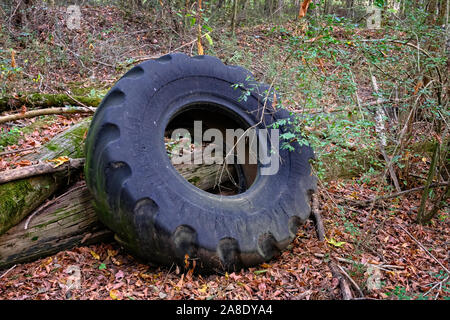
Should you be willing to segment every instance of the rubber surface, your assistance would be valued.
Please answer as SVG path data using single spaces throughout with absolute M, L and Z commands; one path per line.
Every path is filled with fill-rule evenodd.
M 281 161 L 278 173 L 270 176 L 259 175 L 250 189 L 243 193 L 228 197 L 212 194 L 196 188 L 188 182 L 175 170 L 166 154 L 163 137 L 166 126 L 172 117 L 186 106 L 198 103 L 217 105 L 250 125 L 257 124 L 261 118 L 262 94 L 269 86 L 254 81 L 250 73 L 243 68 L 224 65 L 219 59 L 209 56 L 190 57 L 178 53 L 164 56 L 156 60 L 147 61 L 133 68 L 121 78 L 104 98 L 92 121 L 86 141 L 86 182 L 95 200 L 95 204 L 100 220 L 117 234 L 121 241 L 131 252 L 147 261 L 170 266 L 175 263 L 183 267 L 188 260 L 191 268 L 195 259 L 196 269 L 202 271 L 235 270 L 268 261 L 281 252 L 294 238 L 298 228 L 310 215 L 310 195 L 316 188 L 316 179 L 311 173 L 309 159 L 314 156 L 311 147 L 295 145 L 295 151 L 280 150 Z M 268 100 L 263 123 L 268 126 L 275 121 L 288 117 L 288 113 L 282 110 L 274 110 Z M 231 86 L 238 83 L 252 90 L 245 102 L 242 98 L 242 86 L 237 89 Z

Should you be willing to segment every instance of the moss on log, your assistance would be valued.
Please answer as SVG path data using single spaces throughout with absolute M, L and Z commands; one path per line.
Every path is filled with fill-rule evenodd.
M 25 219 L 0 237 L 0 268 L 6 268 L 12 265 L 29 261 L 39 258 L 82 244 L 89 244 L 108 239 L 112 236 L 111 232 L 106 229 L 98 220 L 95 212 L 91 204 L 92 198 L 85 186 L 80 188 L 74 188 L 72 192 L 68 192 L 46 208 L 41 212 L 32 217 L 29 222 Z
M 49 175 L 42 175 L 6 183 L 0 185 L 0 235 L 18 223 L 34 210 L 59 189 L 67 185 L 71 182 L 67 177 L 69 173 L 66 171 Z M 23 157 L 31 161 L 53 159 L 62 156 L 67 156 L 73 159 L 84 157 L 84 138 L 85 134 L 88 129 L 91 119 L 87 118 L 63 132 L 59 134 L 46 144 L 41 147 L 37 153 L 33 153 Z M 182 164 L 175 165 L 183 177 L 197 187 L 201 189 L 206 190 L 214 187 L 218 179 L 217 172 L 221 167 L 217 164 L 210 165 Z M 228 180 L 230 172 L 233 173 L 233 169 L 231 168 L 223 174 L 221 183 Z M 71 174 L 78 172 L 72 170 Z
M 67 156 L 71 158 L 80 158 L 84 157 L 84 138 L 90 124 L 91 118 L 90 117 L 83 120 L 66 130 L 57 135 L 51 140 L 42 146 L 37 153 L 31 153 L 23 158 L 33 161 L 38 160 L 53 159 L 62 156 Z
M 67 177 L 67 171 L 48 175 L 42 175 L 30 178 L 9 182 L 4 184 L 0 184 L 0 235 L 18 223 L 54 193 L 55 191 L 71 182 Z M 59 134 L 46 144 L 36 153 L 30 154 L 23 158 L 34 161 L 39 160 L 53 159 L 62 156 L 67 156 L 73 158 L 79 158 L 84 156 L 83 149 L 83 138 L 90 122 L 88 118 Z M 75 174 L 75 171 L 70 172 Z
M 22 263 L 53 254 L 61 250 L 67 249 L 82 244 L 88 244 L 104 240 L 112 235 L 98 220 L 92 202 L 92 197 L 85 186 L 80 186 L 72 189 L 55 199 L 47 206 L 38 210 L 27 218 L 17 215 L 10 217 L 5 214 L 6 223 L 2 225 L 8 230 L 0 236 L 0 269 L 18 263 Z M 198 181 L 192 182 L 196 186 L 205 189 L 213 188 L 217 179 L 215 174 L 220 167 L 216 165 L 203 166 L 199 165 L 184 165 L 182 174 L 188 181 L 198 177 Z M 22 193 L 36 196 L 41 194 L 42 188 L 37 187 L 37 192 L 28 186 L 29 180 L 43 178 L 39 176 L 34 178 L 18 181 L 15 186 L 26 186 Z M 32 198 L 31 202 L 35 206 L 40 204 L 46 199 L 45 195 L 38 200 Z M 30 208 L 23 197 L 19 197 L 22 207 Z M 51 188 L 56 189 L 58 183 L 51 183 Z M 224 173 L 223 181 L 229 180 Z M 12 197 L 12 203 L 16 203 L 16 199 Z M 22 214 L 27 211 L 21 210 Z M 13 190 L 11 194 L 15 194 Z
M 52 194 L 56 191 L 59 186 L 59 183 L 55 183 L 55 178 L 50 175 L 42 175 L 31 178 L 7 183 L 0 185 L 0 234 L 2 234 L 13 226 L 17 224 L 25 217 L 36 208 Z
M 55 107 L 63 107 L 67 105 L 96 107 L 100 104 L 102 97 L 74 96 L 70 96 L 66 94 L 55 94 L 35 93 L 30 94 L 19 94 L 15 96 L 6 96 L 0 97 L 0 112 L 17 109 L 24 105 L 29 108 L 36 107 L 42 108 Z

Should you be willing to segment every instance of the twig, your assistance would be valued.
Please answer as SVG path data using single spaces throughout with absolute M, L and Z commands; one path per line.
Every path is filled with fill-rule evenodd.
M 343 267 L 338 264 L 337 266 L 341 271 L 347 278 L 358 292 L 362 298 L 363 296 L 364 298 L 364 294 L 360 288 L 357 284 L 348 274 Z
M 447 281 L 448 280 L 450 276 L 445 277 L 443 280 L 442 280 L 438 282 L 426 292 L 423 296 L 425 296 L 429 293 L 435 288 L 438 286 L 441 286 L 443 282 Z
M 385 200 L 393 198 L 407 194 L 413 192 L 422 190 L 426 187 L 424 186 L 419 186 L 421 187 L 417 187 L 399 192 L 394 193 L 389 195 L 376 197 L 372 199 L 368 200 L 360 201 L 349 199 L 345 199 L 345 201 L 355 203 L 359 205 L 367 205 L 372 203 L 373 202 L 377 202 L 381 200 Z M 432 187 L 439 187 L 446 186 L 450 183 L 448 182 L 445 182 L 441 183 L 435 183 L 429 186 Z
M 95 112 L 96 108 L 88 106 L 85 104 L 81 102 L 75 98 L 71 95 L 70 94 L 67 90 L 66 93 L 72 100 L 73 100 L 83 107 L 92 112 Z
M 13 266 L 0 276 L 0 280 L 2 278 L 8 273 L 16 267 L 16 265 L 13 265 Z
M 29 111 L 22 113 L 18 113 L 4 116 L 0 117 L 0 124 L 2 123 L 28 118 L 32 118 L 37 116 L 46 115 L 70 114 L 79 113 L 91 113 L 95 111 L 95 109 L 91 110 L 92 109 L 86 110 L 83 106 L 82 108 L 76 107 L 56 107 L 58 108 L 53 108 L 41 109 Z
M 412 238 L 419 246 L 422 250 L 423 250 L 434 260 L 449 274 L 450 274 L 450 272 L 441 262 L 424 247 L 413 235 L 402 226 L 400 225 L 397 226 L 400 228 Z
M 368 263 L 367 262 L 362 265 L 369 265 L 383 270 L 390 271 L 382 268 L 388 268 L 395 269 L 404 270 L 404 267 L 402 266 L 390 265 L 380 265 Z M 354 264 L 359 262 L 357 262 L 352 260 L 339 257 L 332 257 L 335 259 L 340 262 Z M 318 253 L 314 253 L 314 257 L 315 256 L 319 258 L 325 258 L 325 255 Z
M 433 57 L 427 51 L 412 43 L 408 42 L 404 42 L 396 40 L 390 40 L 390 42 L 391 42 L 404 45 L 409 46 L 416 49 L 428 57 L 428 58 L 433 59 Z M 439 80 L 442 85 L 442 76 L 440 71 L 438 67 L 436 66 L 435 65 L 435 69 L 439 77 Z
M 19 153 L 32 150 L 38 148 L 36 147 L 28 147 L 30 148 L 25 148 L 21 149 L 13 150 L 2 152 L 1 151 L 0 156 L 3 156 L 12 154 Z
M 333 277 L 337 278 L 339 281 L 341 291 L 343 300 L 352 300 L 353 298 L 350 287 L 346 280 L 341 273 L 335 264 L 330 259 L 329 263 L 329 266 L 332 273 Z
M 179 50 L 196 42 L 197 40 L 197 38 L 195 38 L 195 39 L 176 48 L 166 53 L 161 55 L 146 56 L 136 57 L 131 59 L 137 59 L 127 64 L 127 66 L 134 63 L 139 62 L 146 60 L 159 58 L 160 56 L 169 54 Z M 211 33 L 209 32 L 207 33 L 206 33 L 201 36 L 202 38 Z
M 60 165 L 56 167 L 49 163 L 42 163 L 38 164 L 6 171 L 4 171 L 0 177 L 0 184 L 1 184 L 21 179 L 27 178 L 38 175 L 58 172 L 70 169 L 77 169 L 83 166 L 85 160 L 83 157 L 78 159 L 69 159 L 69 161 Z

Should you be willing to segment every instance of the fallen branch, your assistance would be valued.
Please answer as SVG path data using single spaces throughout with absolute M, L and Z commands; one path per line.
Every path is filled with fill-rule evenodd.
M 354 280 L 348 274 L 342 266 L 338 265 L 337 265 L 340 270 L 344 276 L 348 279 L 355 289 L 359 293 L 361 297 L 364 297 L 364 294 L 360 288 Z
M 358 205 L 363 206 L 371 204 L 374 202 L 379 202 L 377 201 L 385 200 L 398 197 L 412 192 L 423 190 L 426 186 L 419 186 L 421 187 L 416 187 L 411 189 L 398 192 L 388 195 L 376 197 L 372 199 L 368 200 L 361 201 L 350 199 L 344 199 L 345 201 L 354 203 Z M 436 183 L 432 184 L 429 186 L 430 188 L 437 187 L 448 186 L 450 182 L 446 182 L 442 183 Z
M 319 241 L 321 241 L 325 240 L 325 232 L 322 219 L 318 208 L 318 199 L 316 194 L 312 194 L 312 218 L 315 224 L 317 236 L 318 236 Z
M 0 117 L 0 124 L 3 123 L 27 118 L 31 118 L 44 115 L 53 115 L 66 114 L 87 113 L 91 113 L 95 112 L 95 109 L 84 107 L 59 107 L 55 108 L 50 108 L 33 110 L 22 113 L 17 113 Z
M 330 260 L 329 262 L 329 266 L 332 273 L 333 277 L 338 279 L 342 295 L 343 300 L 352 300 L 353 296 L 349 285 L 346 280 L 346 279 L 341 273 L 335 263 Z
M 450 272 L 443 264 L 422 245 L 412 234 L 403 227 L 400 225 L 397 226 L 404 231 L 406 233 L 417 243 L 420 248 L 424 251 L 434 260 L 444 269 L 447 274 L 450 274 Z
M 402 266 L 390 265 L 386 265 L 384 264 L 380 265 L 368 263 L 367 262 L 362 265 L 369 265 L 383 270 L 384 269 L 393 269 L 404 270 L 404 267 Z M 335 259 L 340 262 L 352 264 L 359 263 L 357 262 L 352 260 L 339 257 L 332 257 Z M 315 256 L 319 258 L 325 258 L 325 255 L 323 254 L 318 253 L 314 253 L 314 257 Z
M 28 94 L 0 97 L 0 112 L 17 109 L 24 105 L 29 108 L 37 107 L 38 108 L 43 108 L 64 107 L 68 105 L 75 106 L 82 106 L 97 107 L 100 103 L 102 99 L 101 97 L 74 96 L 70 96 L 66 94 L 54 94 L 32 93 L 33 94 Z
M 38 147 L 29 147 L 27 148 L 11 150 L 2 152 L 0 152 L 0 156 L 3 156 L 13 154 L 29 151 L 34 150 Z
M 80 158 L 78 159 L 69 159 L 69 161 L 61 165 L 56 167 L 50 163 L 41 163 L 37 164 L 10 170 L 6 171 L 3 171 L 0 177 L 0 184 L 6 183 L 12 181 L 23 179 L 39 175 L 49 174 L 69 170 L 78 169 L 82 167 L 84 163 L 84 158 Z

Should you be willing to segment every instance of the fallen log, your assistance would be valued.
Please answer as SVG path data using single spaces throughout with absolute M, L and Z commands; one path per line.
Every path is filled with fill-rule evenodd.
M 68 105 L 75 106 L 83 106 L 96 107 L 100 104 L 102 97 L 73 96 L 66 94 L 53 94 L 33 93 L 29 94 L 0 97 L 0 112 L 18 109 L 19 108 L 24 105 L 28 108 L 33 108 L 37 107 L 40 108 L 63 107 Z
M 35 212 L 0 236 L 0 269 L 19 263 L 30 261 L 82 244 L 90 244 L 111 238 L 111 232 L 104 227 L 98 220 L 92 204 L 92 198 L 84 183 L 71 189 L 62 195 L 38 208 Z M 214 187 L 216 180 L 217 165 L 185 165 L 183 177 L 189 180 L 196 176 L 202 178 L 193 184 L 204 189 L 208 189 Z M 228 175 L 224 175 L 223 181 L 228 180 Z M 189 170 L 188 166 L 198 169 L 196 170 Z
M 91 203 L 92 198 L 85 187 L 72 189 L 57 198 L 41 205 L 55 193 L 71 184 L 73 180 L 72 175 L 80 170 L 84 159 L 75 159 L 57 168 L 43 161 L 61 157 L 80 158 L 84 156 L 84 138 L 90 123 L 90 119 L 86 119 L 59 134 L 46 144 L 41 147 L 34 153 L 27 154 L 24 159 L 40 162 L 36 165 L 0 172 L 0 268 L 45 256 L 83 243 L 90 243 L 101 240 L 110 234 L 98 221 Z M 194 155 L 198 154 L 195 147 L 193 150 L 183 150 L 182 155 L 183 161 L 173 162 L 178 155 L 169 153 L 173 165 L 185 179 L 200 189 L 207 190 L 212 188 L 219 184 L 218 173 L 222 171 L 222 165 L 218 164 L 202 165 L 195 163 Z M 234 166 L 227 166 L 222 175 L 220 183 L 227 181 L 235 174 Z M 179 142 L 167 141 L 172 145 Z
M 40 175 L 73 170 L 80 169 L 84 164 L 84 158 L 79 159 L 68 159 L 67 162 L 62 164 L 63 165 L 55 166 L 50 163 L 41 163 L 7 171 L 3 172 L 0 176 L 0 184 L 6 183 L 12 181 L 18 180 Z
M 30 171 L 45 168 L 52 168 L 44 163 L 37 165 L 4 172 L 0 172 L 0 235 L 18 223 L 40 205 L 56 191 L 70 184 L 74 181 L 69 179 L 77 170 L 68 171 L 65 166 L 61 167 L 61 172 L 36 175 L 40 172 L 35 172 L 34 177 L 11 181 L 12 177 L 23 177 L 28 176 Z M 56 136 L 49 142 L 41 147 L 37 153 L 28 154 L 23 158 L 33 161 L 43 161 L 64 156 L 72 158 L 84 158 L 84 138 L 91 119 L 86 119 Z M 206 165 L 184 164 L 174 165 L 183 177 L 198 188 L 205 190 L 212 188 L 218 183 L 217 171 L 222 167 L 218 164 Z M 221 182 L 227 181 L 234 171 L 231 166 L 227 173 L 222 178 Z M 194 151 L 183 154 L 183 158 L 193 160 Z M 78 162 L 76 168 L 82 165 Z
M 19 224 L 10 229 L 4 234 L 0 236 L 0 269 L 8 267 L 15 264 L 29 261 L 49 255 L 82 244 L 86 245 L 111 238 L 111 232 L 104 227 L 98 220 L 95 211 L 91 204 L 92 198 L 86 187 L 83 185 L 74 188 L 70 191 L 59 197 L 43 210 L 34 216 L 30 220 L 26 219 L 22 220 Z
M 40 205 L 56 191 L 61 188 L 74 182 L 67 173 L 77 173 L 74 171 L 52 174 L 46 174 L 0 184 L 0 235 L 18 223 Z M 84 135 L 90 123 L 90 119 L 82 121 L 65 131 L 59 134 L 46 144 L 41 147 L 38 151 L 27 155 L 23 158 L 32 161 L 43 161 L 64 156 L 75 158 L 83 157 L 83 141 Z M 6 171 L 0 173 L 1 177 L 8 175 Z
M 111 232 L 104 227 L 98 220 L 92 205 L 92 197 L 83 183 L 37 209 L 35 212 L 0 236 L 0 269 L 53 254 L 61 250 L 67 249 L 82 244 L 89 244 L 104 240 L 111 236 Z M 204 190 L 212 188 L 216 185 L 217 172 L 221 165 L 199 165 L 183 164 L 182 176 L 196 186 Z M 222 182 L 229 180 L 229 175 L 222 175 Z M 26 179 L 26 181 L 44 177 L 40 176 Z M 46 198 L 39 201 L 34 199 L 34 203 L 42 203 Z M 180 166 L 178 163 L 175 167 Z

